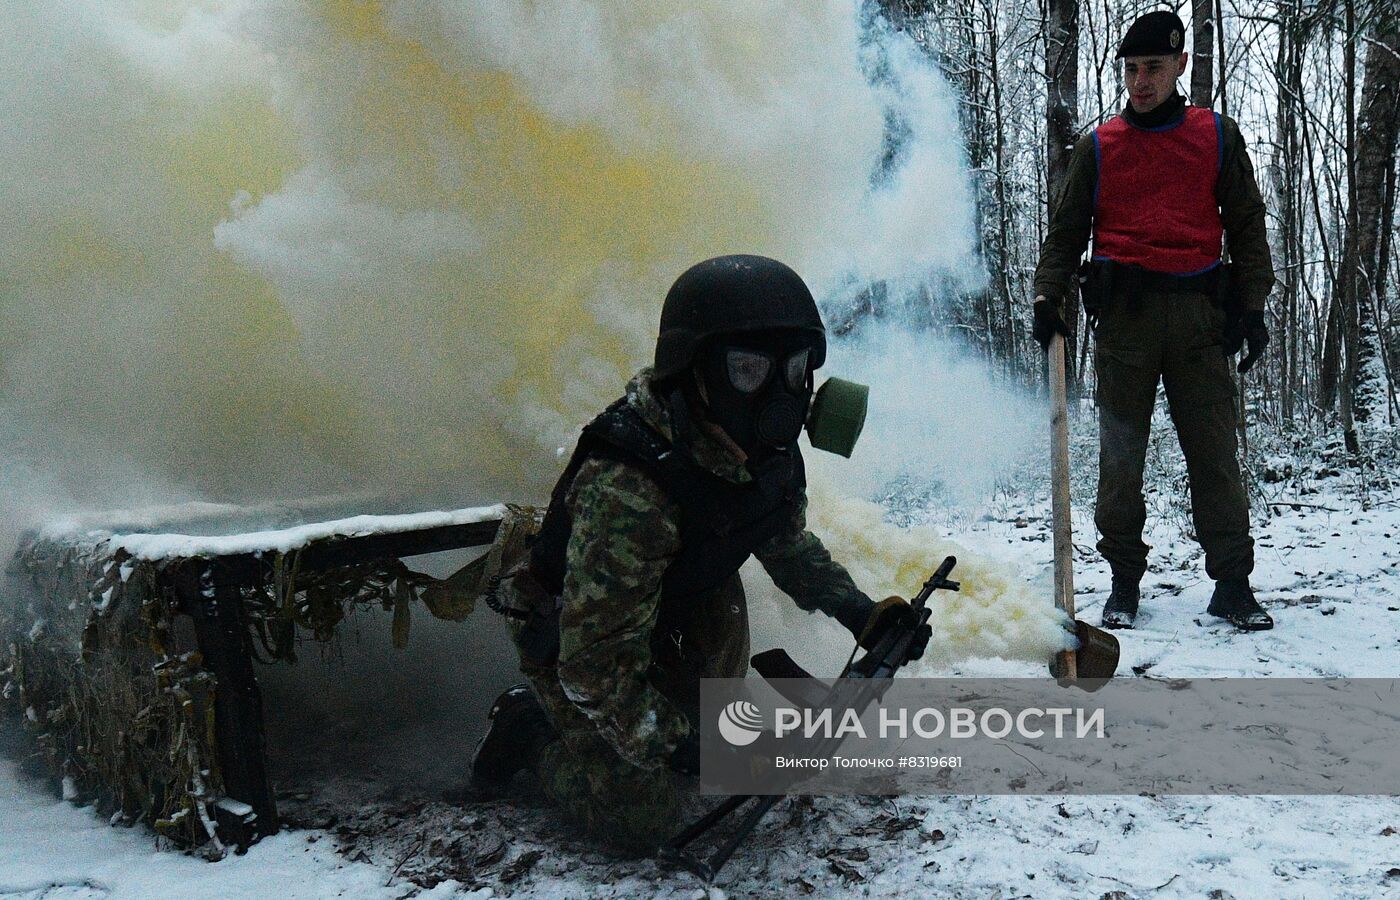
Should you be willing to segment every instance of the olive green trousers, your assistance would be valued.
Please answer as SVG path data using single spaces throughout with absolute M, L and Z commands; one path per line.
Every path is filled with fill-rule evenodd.
M 1186 462 L 1195 536 L 1204 550 L 1207 575 L 1214 579 L 1248 576 L 1253 568 L 1253 541 L 1249 532 L 1248 503 L 1237 458 L 1236 391 L 1232 362 L 1221 350 L 1225 316 L 1204 293 L 1145 291 L 1133 298 L 1119 297 L 1108 307 L 1095 331 L 1095 369 L 1097 378 L 1100 433 L 1100 466 L 1095 521 L 1101 536 L 1097 548 L 1117 574 L 1138 580 L 1145 573 L 1149 548 L 1142 539 L 1146 513 L 1143 491 L 1143 471 L 1158 383 L 1164 386 L 1172 421 Z
M 680 828 L 681 784 L 662 760 L 657 768 L 641 768 L 620 757 L 591 721 L 565 696 L 555 666 L 535 666 L 523 661 L 521 666 L 558 734 L 537 759 L 528 761 L 544 793 L 582 835 L 622 855 L 650 855 Z M 741 678 L 747 673 L 750 644 L 746 596 L 737 573 L 720 587 L 660 610 L 651 643 L 653 660 L 646 677 L 697 726 L 699 714 L 700 678 Z

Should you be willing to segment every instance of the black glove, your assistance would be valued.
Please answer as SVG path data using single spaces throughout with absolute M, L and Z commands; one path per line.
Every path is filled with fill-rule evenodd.
M 694 776 L 699 774 L 700 766 L 700 746 L 698 730 L 692 728 L 690 732 L 682 739 L 668 759 L 668 765 L 673 771 L 686 776 Z
M 918 624 L 919 616 L 906 599 L 896 596 L 891 596 L 873 606 L 866 623 L 857 639 L 860 646 L 868 650 L 877 645 L 890 630 L 900 628 L 915 628 L 914 635 L 909 648 L 909 660 L 916 660 L 922 657 L 931 636 L 931 627 L 928 623 Z
M 1232 356 L 1240 352 L 1247 342 L 1249 351 L 1237 366 L 1238 373 L 1244 373 L 1250 370 L 1267 347 L 1270 337 L 1263 311 L 1251 310 L 1230 318 L 1226 328 L 1223 341 L 1223 348 L 1226 356 Z
M 1057 332 L 1068 339 L 1069 333 L 1068 328 L 1062 317 L 1056 304 L 1052 301 L 1039 296 L 1033 304 L 1033 317 L 1032 334 L 1043 350 L 1048 350 L 1052 335 Z

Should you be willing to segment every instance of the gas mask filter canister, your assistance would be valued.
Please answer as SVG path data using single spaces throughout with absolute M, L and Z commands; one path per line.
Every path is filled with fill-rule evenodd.
M 869 386 L 837 378 L 828 378 L 816 392 L 806 426 L 812 447 L 849 458 L 863 429 L 868 409 Z

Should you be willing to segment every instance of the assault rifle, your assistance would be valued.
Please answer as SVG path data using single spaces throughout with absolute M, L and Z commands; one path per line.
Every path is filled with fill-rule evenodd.
M 727 798 L 714 809 L 680 832 L 663 846 L 660 854 L 663 860 L 685 867 L 709 883 L 765 815 L 785 794 L 770 795 L 738 795 Z M 947 578 L 956 564 L 956 557 L 947 556 L 909 603 L 914 613 L 907 621 L 887 630 L 865 656 L 855 660 L 857 646 L 839 677 L 861 682 L 853 700 L 843 700 L 841 705 L 860 714 L 884 694 L 897 670 L 908 662 L 911 645 L 919 628 L 926 624 L 931 614 L 926 603 L 936 589 L 959 591 L 960 584 Z M 783 679 L 789 684 L 802 684 L 795 690 L 802 696 L 788 696 L 793 701 L 805 706 L 818 706 L 836 695 L 837 690 L 834 686 L 823 692 L 818 681 L 803 669 L 782 649 L 774 649 L 757 655 L 750 661 L 764 679 Z M 707 859 L 686 850 L 695 840 L 751 800 L 751 805 L 732 834 L 717 846 Z M 829 757 L 844 739 L 832 736 L 818 741 L 813 750 L 813 757 Z

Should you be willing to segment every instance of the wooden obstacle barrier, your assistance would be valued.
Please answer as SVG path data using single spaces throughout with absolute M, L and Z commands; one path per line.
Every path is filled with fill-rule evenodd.
M 394 643 L 406 641 L 411 606 L 420 602 L 436 617 L 460 620 L 526 544 L 538 523 L 537 511 L 520 507 L 494 506 L 465 510 L 312 522 L 272 531 L 192 535 L 155 531 L 119 533 L 111 529 L 53 528 L 28 535 L 12 558 L 0 598 L 0 678 L 4 699 L 21 714 L 47 767 L 63 781 L 65 796 L 91 800 L 117 818 L 146 821 L 168 837 L 218 858 L 230 847 L 241 849 L 278 830 L 278 813 L 267 775 L 262 701 L 254 661 L 295 661 L 297 640 L 327 640 L 353 605 L 376 603 L 394 612 Z M 401 560 L 419 555 L 488 545 L 492 550 L 445 582 L 411 571 Z

